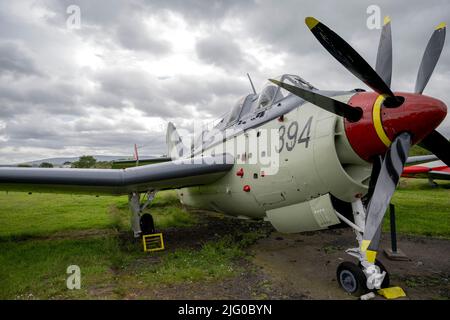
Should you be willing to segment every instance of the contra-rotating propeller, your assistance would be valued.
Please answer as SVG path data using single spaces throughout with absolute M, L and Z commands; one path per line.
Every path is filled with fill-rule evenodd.
M 395 95 L 390 88 L 392 73 L 392 49 L 391 20 L 387 17 L 384 22 L 379 44 L 376 65 L 376 71 L 344 40 L 333 31 L 313 17 L 306 17 L 305 22 L 313 34 L 327 51 L 341 63 L 345 68 L 384 98 L 381 108 L 403 108 L 402 113 L 408 115 L 408 107 L 413 108 L 407 103 L 403 106 L 404 98 Z M 384 141 L 387 151 L 383 154 L 373 155 L 372 160 L 377 156 L 378 161 L 372 172 L 367 213 L 366 227 L 363 236 L 362 251 L 375 252 L 378 247 L 381 225 L 385 212 L 397 185 L 411 145 L 417 137 L 416 132 L 409 132 L 399 131 L 392 140 Z M 420 145 L 432 152 L 448 165 L 450 166 L 450 142 L 434 129 L 445 116 L 445 107 L 439 107 L 432 104 L 437 100 L 421 95 L 433 72 L 443 48 L 445 37 L 445 24 L 440 24 L 434 32 L 428 43 L 419 68 L 415 88 L 414 98 L 421 97 L 423 113 L 427 112 L 427 116 L 439 113 L 436 117 L 440 121 L 430 123 L 428 128 L 422 128 L 425 132 Z M 352 122 L 358 122 L 362 116 L 362 110 L 350 105 L 322 95 L 317 92 L 304 89 L 274 80 L 269 80 L 305 100 L 333 113 L 343 117 Z M 381 118 L 379 125 L 383 131 L 383 127 L 390 124 L 383 123 Z M 416 117 L 415 121 L 427 121 Z M 414 113 L 414 109 L 409 112 Z

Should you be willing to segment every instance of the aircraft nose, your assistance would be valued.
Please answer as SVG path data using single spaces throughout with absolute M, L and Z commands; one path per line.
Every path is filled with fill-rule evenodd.
M 447 113 L 447 107 L 443 102 L 437 99 L 423 95 L 408 93 L 395 93 L 395 95 L 403 98 L 404 102 L 399 106 L 395 108 L 390 108 L 383 105 L 385 97 L 374 92 L 363 92 L 354 95 L 349 101 L 348 104 L 355 107 L 360 107 L 363 111 L 362 118 L 358 121 L 352 122 L 345 119 L 345 131 L 349 142 L 355 152 L 363 159 L 367 161 L 372 161 L 373 157 L 385 154 L 394 139 L 402 132 L 408 132 L 411 136 L 413 145 L 418 143 L 434 130 L 443 120 Z
M 413 144 L 418 143 L 436 128 L 444 119 L 447 113 L 447 107 L 441 100 L 426 96 L 417 94 L 399 93 L 398 95 L 403 97 L 405 100 L 403 104 L 396 108 L 391 108 L 383 107 L 381 110 L 381 121 L 385 132 L 391 141 L 399 134 L 402 132 L 407 132 L 411 134 Z

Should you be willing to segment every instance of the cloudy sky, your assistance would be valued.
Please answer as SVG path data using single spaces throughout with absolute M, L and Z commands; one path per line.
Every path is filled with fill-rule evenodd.
M 305 16 L 314 16 L 332 28 L 351 44 L 374 66 L 380 30 L 367 28 L 367 7 L 372 4 L 379 5 L 382 15 L 392 16 L 394 60 L 393 90 L 413 91 L 418 67 L 427 42 L 435 26 L 442 21 L 450 22 L 450 1 L 361 1 L 243 0 L 239 1 L 195 0 L 138 0 L 126 1 L 112 0 L 14 1 L 0 0 L 0 163 L 11 163 L 60 156 L 78 156 L 82 154 L 131 155 L 134 142 L 142 147 L 141 154 L 160 154 L 165 152 L 164 137 L 167 121 L 173 121 L 177 127 L 189 129 L 195 120 L 211 121 L 226 112 L 242 96 L 251 91 L 245 73 L 251 74 L 257 87 L 261 87 L 267 78 L 286 73 L 298 74 L 320 89 L 367 88 L 341 66 L 323 49 L 304 24 Z M 448 40 L 436 69 L 424 93 L 450 103 L 450 40 Z M 80 8 L 80 28 L 69 28 L 73 11 L 66 12 L 73 4 Z M 450 136 L 450 116 L 439 130 Z

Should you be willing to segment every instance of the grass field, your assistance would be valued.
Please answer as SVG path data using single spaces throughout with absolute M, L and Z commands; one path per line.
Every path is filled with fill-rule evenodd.
M 436 187 L 431 187 L 427 180 L 417 179 L 402 179 L 399 186 L 396 191 L 391 202 L 395 205 L 397 228 L 398 233 L 430 236 L 450 239 L 450 181 L 438 181 L 439 185 Z M 387 213 L 384 225 L 386 231 L 390 229 L 388 215 Z
M 203 243 L 200 249 L 185 248 L 151 254 L 142 252 L 141 242 L 133 239 L 130 230 L 127 197 L 101 197 L 39 194 L 3 193 L 0 198 L 0 299 L 123 298 L 131 291 L 143 290 L 150 284 L 171 284 L 189 281 L 220 279 L 231 275 L 238 270 L 234 261 L 245 254 L 243 248 L 247 240 L 255 238 L 254 234 L 245 235 L 239 243 L 226 236 L 214 241 Z M 152 204 L 152 212 L 157 226 L 161 229 L 172 227 L 182 228 L 191 226 L 197 222 L 195 216 L 183 210 L 173 191 L 160 192 Z M 66 268 L 73 264 L 79 266 L 82 271 L 82 290 L 66 290 Z M 141 293 L 140 298 L 154 298 Z
M 261 236 L 258 232 L 243 234 L 238 242 L 230 235 L 224 235 L 213 241 L 207 241 L 198 248 L 180 248 L 152 254 L 143 253 L 140 242 L 132 239 L 129 229 L 129 211 L 126 197 L 103 197 L 39 194 L 1 193 L 0 201 L 0 299 L 128 298 L 131 292 L 140 292 L 139 298 L 158 298 L 148 293 L 149 286 L 199 281 L 212 281 L 235 275 L 241 268 L 235 262 L 246 255 L 245 247 Z M 430 188 L 425 180 L 403 180 L 392 201 L 396 206 L 398 232 L 402 233 L 450 238 L 450 184 L 443 183 L 437 188 Z M 161 229 L 172 227 L 189 228 L 199 223 L 197 216 L 183 210 L 173 191 L 159 193 L 152 205 L 152 210 L 157 226 Z M 73 264 L 80 266 L 82 273 L 82 290 L 66 290 L 66 267 Z

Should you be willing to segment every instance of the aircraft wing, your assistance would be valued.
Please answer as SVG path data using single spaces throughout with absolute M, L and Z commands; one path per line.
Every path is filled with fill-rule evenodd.
M 438 157 L 432 154 L 431 155 L 415 156 L 408 157 L 406 161 L 406 165 L 415 165 L 427 162 L 430 162 L 435 160 L 439 160 Z
M 115 195 L 126 194 L 133 192 L 144 192 L 150 190 L 177 189 L 183 187 L 208 184 L 217 180 L 228 172 L 234 164 L 234 159 L 229 153 L 212 157 L 192 158 L 122 169 L 83 169 L 61 168 L 26 168 L 10 167 L 0 168 L 0 190 L 7 191 L 64 193 L 93 194 L 111 194 Z
M 125 168 L 134 167 L 136 166 L 137 162 L 136 160 L 116 160 L 112 162 L 112 168 L 115 169 L 121 169 Z M 138 164 L 138 166 L 140 166 L 159 163 L 163 162 L 167 162 L 171 161 L 171 158 L 167 157 L 158 157 L 154 158 L 144 159 L 139 159 Z
M 434 161 L 432 162 L 424 163 L 420 165 L 416 165 L 405 167 L 402 176 L 408 178 L 429 178 L 441 180 L 450 180 L 450 168 L 441 161 Z

